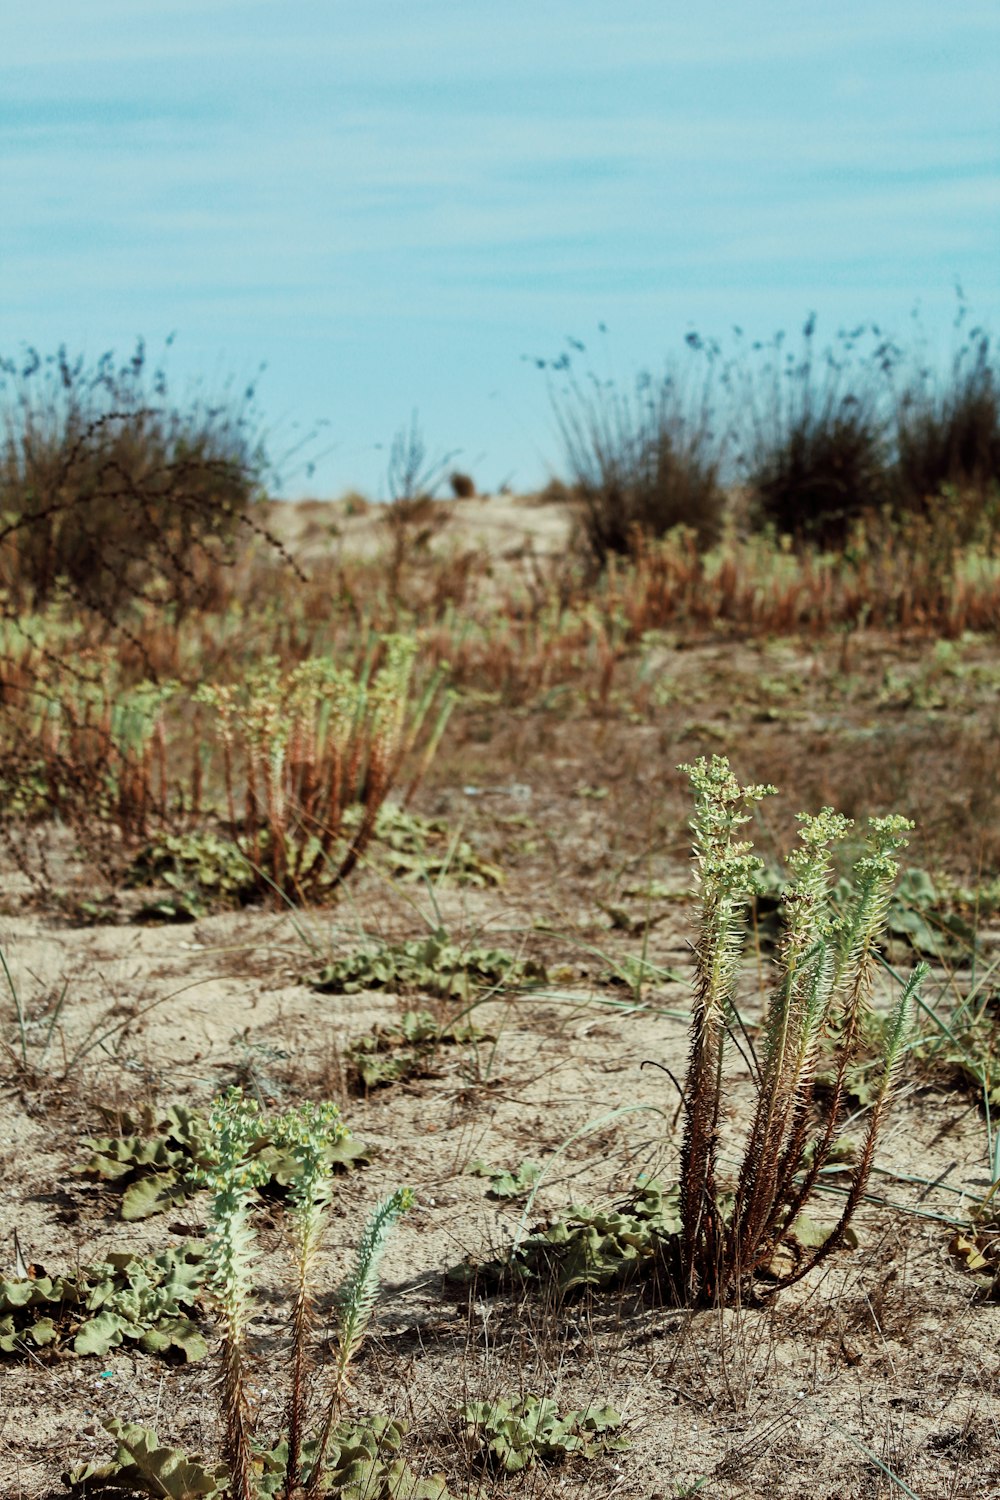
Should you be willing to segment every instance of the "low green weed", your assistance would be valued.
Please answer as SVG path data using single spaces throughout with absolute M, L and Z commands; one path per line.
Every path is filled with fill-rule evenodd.
M 471 1175 L 488 1178 L 489 1184 L 486 1197 L 496 1200 L 507 1200 L 527 1197 L 540 1181 L 542 1176 L 542 1167 L 531 1160 L 525 1160 L 513 1169 L 492 1169 L 484 1160 L 478 1159 L 470 1163 L 467 1170 Z
M 1000 1300 L 1000 1204 L 996 1200 L 1000 1177 L 997 1177 L 984 1199 L 974 1208 L 970 1224 L 956 1231 L 951 1242 L 952 1253 L 962 1261 L 980 1291 L 985 1297 Z
M 499 886 L 503 881 L 503 872 L 498 866 L 481 858 L 470 843 L 453 832 L 443 820 L 424 818 L 395 803 L 385 803 L 376 826 L 378 852 L 376 862 L 382 871 L 403 883 L 429 881 L 433 884 L 447 882 L 455 885 L 483 888 Z
M 269 863 L 274 842 L 271 828 L 260 829 L 254 851 L 264 863 L 257 869 L 239 832 L 235 838 L 208 830 L 161 834 L 149 842 L 132 861 L 124 879 L 127 887 L 167 886 L 170 895 L 148 901 L 139 912 L 139 920 L 192 921 L 212 911 L 243 906 L 258 899 L 270 886 Z M 481 859 L 468 842 L 453 835 L 444 822 L 421 818 L 394 804 L 384 804 L 378 811 L 368 844 L 368 859 L 392 878 L 408 884 L 425 879 L 465 886 L 493 886 L 503 879 L 501 869 Z M 308 866 L 310 894 L 317 897 L 331 897 L 339 882 L 338 866 L 331 860 L 315 858 L 319 849 L 311 835 L 287 855 L 296 871 Z M 349 843 L 360 836 L 364 811 L 353 805 L 342 810 L 341 834 Z
M 311 984 L 321 993 L 352 994 L 369 990 L 381 990 L 395 994 L 414 991 L 450 1000 L 468 1001 L 476 991 L 501 985 L 507 989 L 545 980 L 545 968 L 531 960 L 519 959 L 499 949 L 467 948 L 454 944 L 445 928 L 439 926 L 424 938 L 358 950 L 325 966 Z
M 666 1190 L 653 1178 L 638 1185 L 635 1193 L 620 1207 L 605 1210 L 576 1205 L 552 1224 L 534 1231 L 503 1256 L 480 1263 L 470 1259 L 449 1271 L 450 1281 L 490 1286 L 529 1284 L 539 1281 L 554 1284 L 561 1297 L 590 1285 L 605 1290 L 626 1284 L 668 1260 L 681 1227 L 678 1188 Z
M 465 1403 L 459 1414 L 467 1424 L 466 1439 L 482 1466 L 509 1474 L 521 1472 L 539 1462 L 550 1464 L 560 1463 L 571 1457 L 589 1459 L 604 1453 L 623 1451 L 632 1445 L 617 1433 L 623 1423 L 620 1414 L 609 1406 L 592 1405 L 582 1410 L 570 1410 L 561 1416 L 554 1400 L 529 1394 L 512 1401 L 503 1398 Z
M 115 1500 L 124 1495 L 143 1494 L 162 1500 L 228 1500 L 233 1495 L 228 1468 L 224 1463 L 207 1465 L 200 1458 L 191 1458 L 182 1450 L 162 1447 L 153 1431 L 138 1425 L 110 1419 L 103 1424 L 118 1446 L 111 1462 L 94 1461 L 63 1475 L 64 1482 L 74 1495 Z M 419 1479 L 401 1456 L 406 1424 L 375 1416 L 359 1422 L 344 1421 L 336 1424 L 327 1447 L 322 1493 L 348 1500 L 447 1500 L 448 1493 L 442 1478 Z M 271 1449 L 257 1452 L 253 1478 L 255 1500 L 283 1499 L 286 1494 L 287 1439 Z M 303 1445 L 302 1457 L 307 1466 L 314 1462 L 317 1443 L 312 1439 Z
M 360 1038 L 348 1049 L 348 1057 L 363 1090 L 374 1089 L 428 1074 L 432 1068 L 439 1049 L 444 1046 L 469 1045 L 496 1040 L 494 1035 L 484 1032 L 469 1023 L 457 1022 L 441 1024 L 428 1012 L 407 1011 L 396 1025 L 376 1025 L 371 1032 Z
M 936 882 L 924 869 L 910 867 L 902 872 L 897 885 L 890 895 L 885 917 L 885 934 L 890 946 L 936 960 L 968 956 L 977 946 L 976 927 L 966 916 L 967 904 L 957 900 L 954 892 Z M 751 905 L 754 934 L 766 944 L 773 946 L 779 939 L 785 920 L 784 897 L 790 886 L 789 876 L 772 865 L 762 869 Z M 829 899 L 834 909 L 849 908 L 853 893 L 851 879 L 842 876 L 831 885 Z
M 127 1341 L 152 1354 L 178 1354 L 188 1362 L 203 1358 L 208 1348 L 192 1313 L 203 1295 L 206 1270 L 205 1246 L 190 1243 L 148 1257 L 130 1252 L 110 1253 L 105 1260 L 62 1275 L 51 1276 L 36 1268 L 30 1277 L 0 1281 L 0 1353 L 11 1354 L 46 1351 L 61 1355 L 104 1355 Z
M 125 878 L 126 887 L 143 887 L 163 883 L 172 893 L 169 908 L 161 902 L 165 916 L 172 910 L 177 916 L 201 917 L 210 909 L 246 904 L 257 896 L 257 879 L 245 856 L 232 840 L 210 831 L 177 834 L 165 834 L 153 840 L 133 859 Z M 154 915 L 158 907 L 150 903 L 143 911 Z
M 85 1139 L 82 1144 L 91 1155 L 71 1170 L 82 1176 L 114 1184 L 122 1192 L 121 1219 L 134 1222 L 168 1210 L 198 1191 L 200 1179 L 212 1164 L 215 1138 L 209 1114 L 179 1104 L 160 1108 L 147 1104 L 133 1111 L 103 1110 L 107 1122 L 116 1124 L 122 1133 Z M 288 1191 L 302 1168 L 291 1148 L 274 1135 L 264 1117 L 248 1148 L 254 1159 L 255 1181 L 260 1188 L 271 1186 Z M 346 1171 L 368 1159 L 364 1148 L 341 1122 L 336 1128 L 331 1117 L 324 1148 L 328 1169 Z

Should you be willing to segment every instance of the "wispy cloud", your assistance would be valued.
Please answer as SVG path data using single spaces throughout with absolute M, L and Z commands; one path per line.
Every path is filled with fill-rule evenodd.
M 995 312 L 1000 231 L 1000 92 L 994 87 L 1000 16 L 993 0 L 950 10 L 928 0 L 842 0 L 835 10 L 790 0 L 713 0 L 697 9 L 674 0 L 634 0 L 617 11 L 602 0 L 511 0 L 501 11 L 456 0 L 304 0 L 279 8 L 270 0 L 42 0 L 7 10 L 0 25 L 0 256 L 4 277 L 0 342 L 106 340 L 178 326 L 196 356 L 221 347 L 241 358 L 273 357 L 280 405 L 296 406 L 322 388 L 353 424 L 386 432 L 409 379 L 423 405 L 495 421 L 487 398 L 529 336 L 606 319 L 622 329 L 622 357 L 647 363 L 692 320 L 790 322 L 817 303 L 855 318 L 947 295 L 952 275 L 963 276 Z M 342 354 L 321 382 L 322 348 L 334 341 Z

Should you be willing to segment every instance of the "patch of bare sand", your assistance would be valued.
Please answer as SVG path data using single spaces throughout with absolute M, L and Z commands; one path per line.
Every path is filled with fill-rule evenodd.
M 413 536 L 423 533 L 431 552 L 478 551 L 493 561 L 517 561 L 529 551 L 541 560 L 565 555 L 572 527 L 572 515 L 567 504 L 538 497 L 501 494 L 458 500 L 429 501 L 423 521 L 413 524 Z M 387 505 L 342 501 L 270 501 L 262 520 L 300 563 L 310 566 L 329 558 L 370 559 L 385 551 L 389 538 Z

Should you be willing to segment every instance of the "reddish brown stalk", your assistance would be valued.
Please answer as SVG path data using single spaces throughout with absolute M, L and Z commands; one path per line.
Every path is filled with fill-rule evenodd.
M 341 883 L 347 879 L 364 853 L 374 833 L 378 812 L 389 789 L 388 769 L 385 759 L 385 747 L 379 739 L 372 744 L 367 770 L 365 796 L 361 820 L 357 831 L 337 873 L 336 882 Z
M 342 820 L 342 762 L 339 745 L 333 742 L 330 747 L 330 754 L 323 823 L 320 835 L 320 841 L 323 857 L 327 856 L 339 834 Z
M 247 754 L 247 779 L 245 799 L 245 821 L 244 838 L 248 841 L 253 863 L 259 869 L 261 865 L 261 841 L 260 812 L 258 803 L 256 765 L 256 753 L 251 745 Z
M 288 1455 L 286 1469 L 287 1492 L 290 1496 L 302 1484 L 301 1465 L 301 1450 L 308 1407 L 308 1389 L 310 1369 L 309 1344 L 311 1329 L 311 1304 L 305 1281 L 300 1277 L 293 1316 L 292 1364 L 286 1416 L 286 1425 L 288 1436 Z
M 791 1284 L 818 1266 L 842 1245 L 851 1220 L 865 1193 L 873 1162 L 876 1143 L 888 1102 L 888 1094 L 883 1094 L 873 1105 L 862 1153 L 855 1168 L 841 1215 L 836 1225 L 824 1242 L 814 1252 L 812 1256 L 782 1282 L 786 1285 Z
M 685 1087 L 685 1125 L 680 1164 L 682 1239 L 682 1268 L 686 1298 L 693 1301 L 712 1296 L 711 1269 L 718 1263 L 719 1225 L 717 1221 L 715 1172 L 717 1143 L 716 1125 L 719 1099 L 719 1078 L 722 1060 L 722 1034 L 716 999 L 709 993 L 707 980 L 701 979 L 696 993 L 689 1061 Z M 697 970 L 702 974 L 711 957 L 700 952 Z
M 199 818 L 201 811 L 203 773 L 202 760 L 202 744 L 199 720 L 196 716 L 195 725 L 190 784 L 191 813 L 195 819 Z
M 246 1389 L 241 1348 L 231 1339 L 224 1336 L 222 1344 L 222 1403 L 225 1416 L 225 1440 L 224 1455 L 230 1471 L 230 1493 L 234 1500 L 254 1500 L 251 1471 L 251 1436 L 247 1410 Z
M 168 793 L 168 787 L 166 757 L 166 738 L 164 725 L 161 718 L 157 722 L 154 732 L 154 750 L 159 789 L 159 817 L 165 821 L 167 815 Z
M 223 733 L 223 771 L 228 815 L 231 833 L 235 838 L 238 828 L 235 806 L 232 759 L 232 741 L 227 731 Z

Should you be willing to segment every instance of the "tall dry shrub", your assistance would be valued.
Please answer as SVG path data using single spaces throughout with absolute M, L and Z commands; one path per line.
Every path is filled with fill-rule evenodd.
M 108 352 L 91 366 L 62 348 L 46 358 L 31 348 L 22 359 L 0 360 L 0 584 L 9 603 L 21 610 L 39 610 L 56 597 L 68 597 L 77 607 L 113 622 L 136 598 L 186 607 L 198 601 L 215 564 L 227 558 L 239 529 L 252 524 L 250 512 L 261 491 L 268 463 L 258 429 L 252 386 L 239 395 L 228 389 L 218 401 L 198 395 L 180 406 L 171 400 L 163 366 L 151 370 L 142 340 L 130 358 L 120 363 Z

